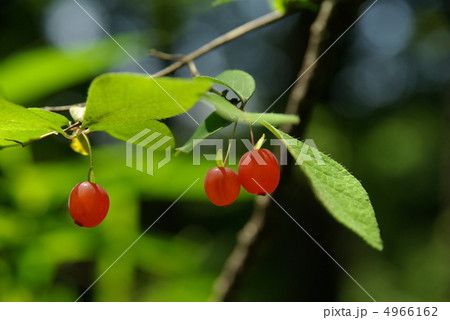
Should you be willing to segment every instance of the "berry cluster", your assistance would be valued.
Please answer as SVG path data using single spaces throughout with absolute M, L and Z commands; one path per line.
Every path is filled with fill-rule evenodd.
M 239 195 L 242 186 L 247 191 L 252 194 L 259 195 L 265 195 L 271 193 L 277 188 L 280 178 L 280 169 L 278 161 L 272 152 L 266 149 L 259 149 L 265 137 L 262 137 L 253 150 L 247 152 L 241 157 L 238 167 L 238 173 L 231 169 L 226 167 L 222 161 L 222 153 L 220 152 L 218 167 L 213 168 L 208 171 L 205 177 L 204 184 L 205 191 L 207 196 L 212 203 L 218 206 L 225 206 L 229 205 L 235 201 Z M 82 227 L 92 228 L 100 224 L 106 217 L 109 207 L 109 197 L 105 190 L 99 185 L 94 182 L 94 178 L 92 162 L 92 151 L 87 137 L 85 139 L 88 144 L 91 161 L 91 165 L 88 177 L 88 181 L 78 183 L 72 190 L 69 197 L 68 205 L 71 216 L 76 224 Z
M 247 191 L 252 194 L 261 195 L 265 195 L 273 192 L 278 185 L 280 178 L 280 169 L 278 161 L 272 152 L 266 149 L 254 149 L 244 154 L 239 161 L 238 169 L 238 173 L 231 169 L 223 166 L 215 167 L 209 170 L 205 177 L 204 184 L 205 191 L 207 196 L 212 203 L 218 206 L 227 206 L 234 202 L 237 198 L 240 192 L 241 185 Z

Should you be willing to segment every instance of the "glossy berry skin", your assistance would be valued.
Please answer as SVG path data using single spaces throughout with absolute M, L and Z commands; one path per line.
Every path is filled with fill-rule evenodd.
M 238 168 L 238 172 L 239 180 L 244 189 L 250 193 L 260 195 L 264 195 L 268 193 L 272 193 L 277 187 L 280 179 L 280 169 L 278 161 L 272 152 L 266 149 L 255 149 L 244 154 L 240 160 Z
M 240 185 L 237 173 L 233 170 L 229 168 L 220 167 L 216 167 L 209 170 L 206 175 L 204 181 L 204 188 L 207 196 L 211 202 L 217 206 L 225 206 L 229 205 L 235 201 L 239 194 L 241 186 Z
M 79 182 L 72 190 L 69 197 L 68 205 L 70 213 L 76 224 L 82 227 L 86 227 L 90 228 L 96 226 L 102 222 L 106 216 L 109 208 L 109 198 L 105 190 L 100 185 L 89 182 Z

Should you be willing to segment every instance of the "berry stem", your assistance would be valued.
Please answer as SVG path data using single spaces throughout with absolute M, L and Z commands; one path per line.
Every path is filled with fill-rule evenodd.
M 229 157 L 229 154 L 231 149 L 231 145 L 234 138 L 238 122 L 236 121 L 234 125 L 232 133 L 230 138 L 229 141 L 228 147 L 224 162 L 224 164 L 225 166 Z
M 225 165 L 223 159 L 223 153 L 222 149 L 219 149 L 216 155 L 216 162 L 218 167 L 224 167 Z
M 81 134 L 85 140 L 88 148 L 88 151 L 90 159 L 90 166 L 88 174 L 88 181 L 92 183 L 95 183 L 95 178 L 93 166 L 93 161 L 92 148 L 89 140 L 87 136 L 84 132 L 81 132 Z
M 249 121 L 248 125 L 249 124 L 250 133 L 252 145 L 255 146 L 254 139 L 253 131 L 252 129 L 252 125 Z

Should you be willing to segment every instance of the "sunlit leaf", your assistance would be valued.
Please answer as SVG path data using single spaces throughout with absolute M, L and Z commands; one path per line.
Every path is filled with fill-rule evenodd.
M 54 131 L 56 132 L 63 133 L 62 126 L 67 125 L 68 119 L 63 116 L 44 110 L 34 108 L 30 109 L 25 108 L 7 101 L 0 98 L 0 112 L 1 116 L 0 121 L 0 147 L 19 145 L 19 143 L 26 143 L 43 135 Z
M 255 125 L 259 125 L 258 120 L 263 120 L 275 125 L 290 123 L 296 124 L 300 121 L 298 116 L 294 115 L 281 114 L 273 113 L 252 113 L 243 111 L 238 108 L 232 104 L 223 97 L 216 94 L 207 93 L 203 95 L 202 99 L 207 103 L 216 109 L 217 114 L 229 121 L 235 122 L 236 121 L 255 122 Z
M 255 90 L 255 82 L 252 76 L 244 71 L 238 70 L 226 70 L 214 78 L 210 77 L 197 77 L 202 78 L 209 79 L 214 82 L 225 86 L 231 89 L 239 98 L 244 104 L 250 99 L 253 94 Z
M 71 142 L 70 147 L 76 152 L 81 154 L 85 156 L 87 156 L 89 155 L 87 142 L 86 141 L 83 137 L 79 136 L 71 140 Z
M 187 112 L 200 98 L 202 94 L 210 88 L 211 84 L 209 80 L 189 80 L 170 78 L 153 78 L 140 74 L 106 74 L 96 78 L 90 86 L 84 117 L 83 127 L 89 127 L 90 131 L 105 131 L 117 138 L 124 140 L 128 140 L 143 130 L 148 129 L 172 137 L 171 133 L 166 126 L 155 120 L 167 118 Z
M 27 108 L 27 110 L 32 112 L 45 119 L 58 126 L 58 128 L 68 125 L 68 119 L 64 116 L 60 114 L 43 109 L 37 108 Z

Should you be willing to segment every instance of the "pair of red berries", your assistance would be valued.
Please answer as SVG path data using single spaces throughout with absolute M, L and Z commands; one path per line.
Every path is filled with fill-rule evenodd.
M 278 161 L 272 152 L 266 149 L 254 149 L 244 154 L 239 162 L 238 169 L 238 173 L 229 168 L 221 167 L 216 167 L 209 170 L 205 177 L 204 184 L 205 191 L 207 196 L 212 203 L 218 206 L 225 206 L 229 205 L 235 201 L 239 195 L 241 186 L 250 193 L 258 195 L 265 195 L 273 192 L 278 185 L 280 177 L 280 169 Z

